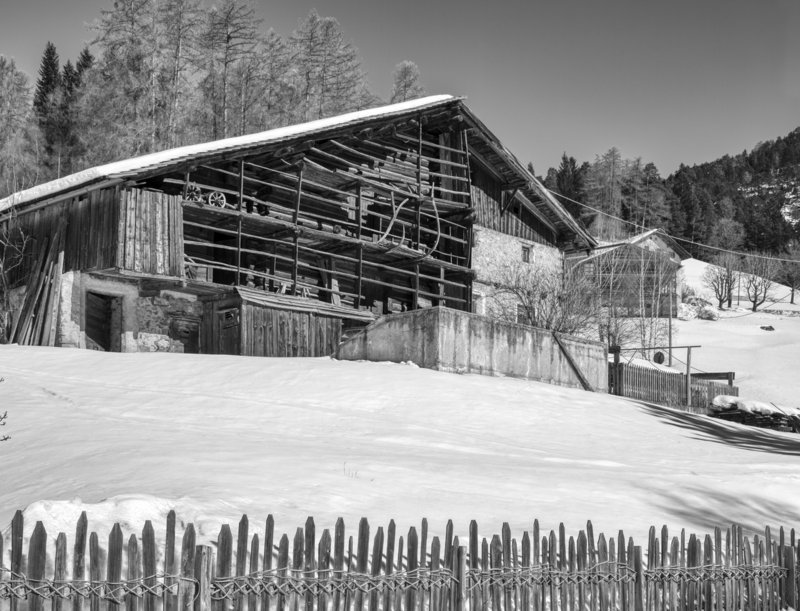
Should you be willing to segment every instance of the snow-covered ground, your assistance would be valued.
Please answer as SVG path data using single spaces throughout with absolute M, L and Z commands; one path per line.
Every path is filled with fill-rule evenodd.
M 735 521 L 759 531 L 765 525 L 796 525 L 800 512 L 800 437 L 642 405 L 614 397 L 514 379 L 440 373 L 400 364 L 341 362 L 330 359 L 275 359 L 173 354 L 109 354 L 67 349 L 0 346 L 0 406 L 8 412 L 9 441 L 0 444 L 3 461 L 0 495 L 0 529 L 5 529 L 16 509 L 25 509 L 27 532 L 42 519 L 53 539 L 60 530 L 72 537 L 78 513 L 84 509 L 103 542 L 112 523 L 120 520 L 127 537 L 150 518 L 162 538 L 166 511 L 175 508 L 179 523 L 195 522 L 202 541 L 215 540 L 220 522 L 234 524 L 247 512 L 255 529 L 272 512 L 279 532 L 291 533 L 311 514 L 321 531 L 342 515 L 350 531 L 364 515 L 375 528 L 395 518 L 400 534 L 427 516 L 432 534 L 443 534 L 447 519 L 453 519 L 457 535 L 466 535 L 470 519 L 477 519 L 483 535 L 497 533 L 505 520 L 518 535 L 537 518 L 546 531 L 563 522 L 572 534 L 592 519 L 595 531 L 614 535 L 619 528 L 643 542 L 651 523 L 701 532 Z M 703 344 L 693 355 L 693 363 L 706 370 L 735 370 L 744 395 L 797 406 L 797 347 L 800 343 L 800 318 L 760 315 L 681 323 L 677 343 Z M 769 333 L 757 328 L 767 319 L 777 330 Z

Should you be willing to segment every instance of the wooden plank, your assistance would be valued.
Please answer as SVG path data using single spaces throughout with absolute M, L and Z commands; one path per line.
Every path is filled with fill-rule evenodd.
M 195 554 L 194 577 L 197 581 L 197 590 L 194 599 L 193 611 L 211 611 L 212 607 L 211 596 L 212 555 L 210 546 L 197 546 L 195 550 Z
M 395 548 L 396 526 L 395 521 L 391 519 L 387 528 L 386 540 L 385 573 L 387 577 L 392 575 L 394 571 L 394 554 Z M 391 611 L 393 608 L 393 593 L 390 589 L 386 589 L 383 599 L 383 611 Z
M 17 510 L 15 513 L 11 523 L 11 542 L 10 569 L 11 573 L 10 578 L 10 587 L 14 589 L 16 580 L 14 576 L 21 575 L 24 571 L 22 564 L 23 550 L 23 538 L 24 520 L 22 510 Z M 19 603 L 17 597 L 10 597 L 10 611 L 17 611 Z
M 61 586 L 67 579 L 68 572 L 67 565 L 67 541 L 66 534 L 62 532 L 57 536 L 54 560 L 54 568 L 53 581 L 58 584 L 59 590 L 63 591 Z M 51 611 L 63 611 L 65 608 L 65 600 L 60 596 L 54 596 L 51 600 Z M 2 558 L 2 537 L 0 537 L 0 558 Z M 2 567 L 2 560 L 0 560 L 0 567 Z
M 375 535 L 372 550 L 372 557 L 371 561 L 370 574 L 373 578 L 377 578 L 381 574 L 382 554 L 383 550 L 384 534 L 383 528 L 379 527 Z M 379 607 L 379 592 L 375 588 L 369 595 L 368 611 L 378 611 Z M 311 608 L 306 611 L 313 611 Z
M 47 558 L 47 534 L 44 526 L 41 521 L 37 521 L 29 541 L 26 576 L 34 583 L 40 582 L 45 579 L 45 573 Z M 44 597 L 35 593 L 31 593 L 28 598 L 28 607 L 29 611 L 44 611 Z
M 223 580 L 231 576 L 232 535 L 230 525 L 224 524 L 221 528 L 218 536 L 217 545 L 216 572 L 216 578 Z M 227 611 L 227 601 L 221 599 L 213 601 L 213 611 Z
M 292 568 L 294 575 L 298 575 L 303 571 L 304 551 L 304 541 L 305 543 L 304 530 L 301 526 L 296 529 L 293 544 Z M 289 604 L 291 611 L 298 611 L 300 606 L 299 601 L 299 595 L 294 591 L 291 592 Z
M 332 583 L 331 566 L 331 537 L 329 529 L 325 529 L 320 539 L 318 550 L 318 578 L 322 581 L 328 584 Z M 317 610 L 324 610 L 328 608 L 327 604 L 328 598 L 325 592 L 324 588 L 320 588 L 317 600 Z
M 254 533 L 251 538 L 250 559 L 248 575 L 253 577 L 259 573 L 259 561 L 260 555 L 258 534 Z M 258 597 L 256 591 L 254 590 L 247 595 L 247 607 L 248 611 L 257 611 Z
M 195 556 L 196 552 L 196 537 L 194 525 L 190 522 L 184 531 L 181 548 L 180 563 L 180 580 L 178 586 L 178 591 L 176 605 L 176 611 L 189 611 L 192 606 L 194 594 L 195 594 L 194 581 Z
M 156 587 L 157 581 L 157 567 L 156 560 L 157 554 L 154 530 L 151 520 L 147 520 L 143 528 L 141 537 L 142 547 L 142 573 L 145 587 L 152 589 Z M 144 596 L 142 609 L 145 611 L 156 611 L 156 606 L 157 598 L 154 593 L 148 592 Z
M 410 611 L 415 608 L 417 598 L 416 593 L 418 578 L 415 572 L 418 568 L 419 564 L 418 547 L 418 536 L 416 528 L 412 526 L 409 530 L 407 538 L 407 569 L 409 576 L 410 586 L 406 593 L 406 601 L 405 610 Z
M 106 593 L 109 610 L 118 610 L 124 598 L 124 592 L 120 584 L 122 580 L 123 550 L 123 538 L 122 531 L 118 523 L 115 523 L 109 533 L 107 553 L 107 567 L 106 578 L 108 582 Z
M 84 510 L 79 517 L 76 526 L 76 531 L 73 549 L 72 577 L 73 581 L 83 581 L 85 577 L 85 563 L 86 541 L 88 526 L 87 516 Z M 83 597 L 76 596 L 72 598 L 72 611 L 82 611 L 83 607 Z
M 309 578 L 313 579 L 316 567 L 315 556 L 315 544 L 316 540 L 315 529 L 315 525 L 313 517 L 309 516 L 306 521 L 304 531 L 304 549 L 303 566 L 304 574 Z M 312 592 L 308 591 L 305 596 L 304 607 L 305 611 L 313 611 L 314 605 L 314 596 Z
M 338 518 L 335 525 L 334 536 L 334 549 L 333 574 L 334 582 L 339 582 L 343 579 L 344 557 L 344 548 L 345 528 L 343 518 Z M 333 610 L 337 611 L 340 607 L 342 596 L 338 587 L 334 589 L 333 604 Z
M 246 574 L 247 549 L 249 534 L 249 521 L 247 516 L 243 515 L 239 522 L 237 540 L 235 571 L 235 576 L 242 576 Z M 245 598 L 241 593 L 236 592 L 233 597 L 233 607 L 235 611 L 244 611 Z
M 441 550 L 441 546 L 439 537 L 433 537 L 431 544 L 430 561 L 430 569 L 433 576 L 437 574 L 440 569 Z M 442 607 L 442 602 L 443 592 L 441 587 L 433 586 L 430 595 L 430 611 L 439 611 Z M 477 606 L 471 608 L 477 611 Z
M 128 541 L 127 552 L 127 580 L 132 583 L 139 583 L 142 577 L 141 560 L 141 556 L 137 538 L 135 534 L 131 534 Z M 126 611 L 138 611 L 139 607 L 139 596 L 128 595 L 125 600 L 126 606 Z
M 163 607 L 164 611 L 177 611 L 177 590 L 175 576 L 179 569 L 175 566 L 175 543 L 176 515 L 174 510 L 170 510 L 167 515 L 164 557 L 164 582 L 165 588 L 163 600 Z
M 274 538 L 274 519 L 271 513 L 267 517 L 265 524 L 264 551 L 263 569 L 265 573 L 270 574 L 273 566 Z M 261 611 L 270 611 L 271 597 L 265 592 L 262 596 L 262 602 Z
M 96 532 L 91 532 L 89 539 L 89 578 L 92 590 L 89 600 L 89 605 L 90 611 L 99 611 L 104 605 L 98 592 L 102 585 L 103 578 L 102 573 L 102 567 L 100 555 L 99 540 Z

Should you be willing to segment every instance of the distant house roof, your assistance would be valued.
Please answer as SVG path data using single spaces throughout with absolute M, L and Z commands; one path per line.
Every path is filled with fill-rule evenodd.
M 656 237 L 663 241 L 667 247 L 675 253 L 681 261 L 691 258 L 693 256 L 673 238 L 661 229 L 652 229 L 633 236 L 625 240 L 609 243 L 601 243 L 596 246 L 594 252 L 589 256 L 575 263 L 581 263 L 601 257 L 617 249 L 625 247 L 641 247 L 643 243 L 652 238 Z
M 449 108 L 464 121 L 470 129 L 470 146 L 481 159 L 491 164 L 508 187 L 518 189 L 523 198 L 523 204 L 537 215 L 542 216 L 561 233 L 572 237 L 582 247 L 593 247 L 597 242 L 567 211 L 477 117 L 467 108 L 462 99 L 448 95 L 437 95 L 394 104 L 352 112 L 341 115 L 256 133 L 161 151 L 90 168 L 19 192 L 0 200 L 0 212 L 16 206 L 25 206 L 40 202 L 55 201 L 96 189 L 115 185 L 156 173 L 205 162 L 230 154 L 241 156 L 285 145 L 291 142 L 321 137 L 369 125 L 373 122 L 433 112 L 439 109 Z

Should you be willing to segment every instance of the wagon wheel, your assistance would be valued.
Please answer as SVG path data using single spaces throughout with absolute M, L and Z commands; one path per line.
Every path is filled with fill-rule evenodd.
M 208 194 L 207 201 L 209 205 L 222 208 L 226 208 L 226 198 L 223 192 L 215 191 Z
M 186 193 L 186 200 L 194 202 L 202 202 L 203 198 L 201 189 L 195 183 L 191 183 L 187 186 Z

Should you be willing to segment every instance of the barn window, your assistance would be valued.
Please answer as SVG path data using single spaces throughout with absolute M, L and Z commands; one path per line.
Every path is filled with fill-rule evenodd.
M 531 248 L 527 246 L 523 246 L 522 249 L 522 261 L 525 263 L 530 263 L 531 261 Z

